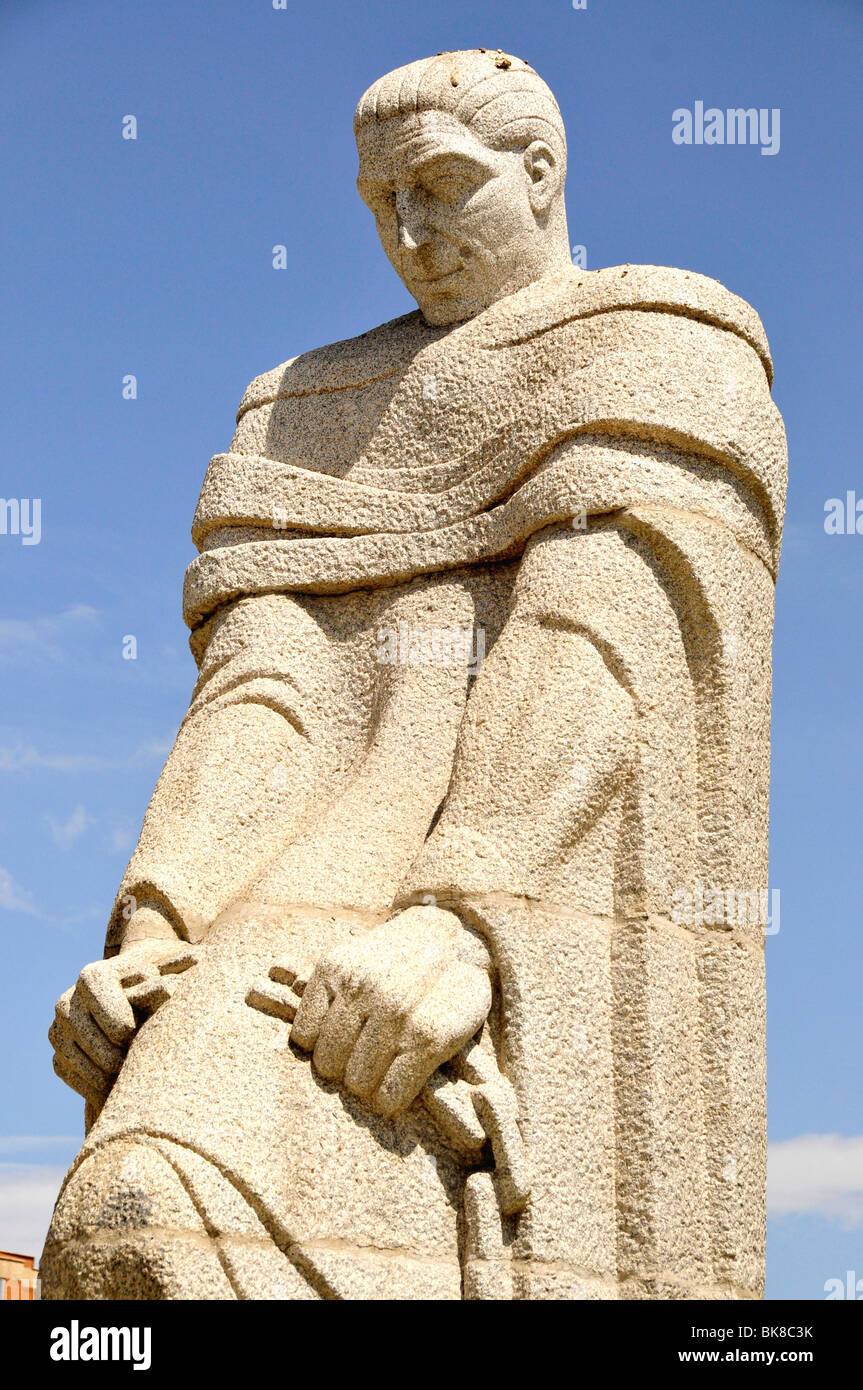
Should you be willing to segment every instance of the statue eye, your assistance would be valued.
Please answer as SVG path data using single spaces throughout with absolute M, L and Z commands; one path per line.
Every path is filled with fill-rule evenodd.
M 373 195 L 369 201 L 372 210 L 377 217 L 385 217 L 395 209 L 395 192 L 386 190 L 380 190 Z
M 366 204 L 377 218 L 385 217 L 394 210 L 395 202 L 395 192 L 385 185 L 358 180 L 358 190 Z
M 422 182 L 427 192 L 433 197 L 442 202 L 455 203 L 469 195 L 480 182 L 473 167 L 467 167 L 459 160 L 456 164 L 448 162 L 428 168 L 424 173 Z
M 468 175 L 464 173 L 449 173 L 431 177 L 426 181 L 429 192 L 440 201 L 451 203 L 457 202 L 470 193 L 474 186 L 474 180 Z

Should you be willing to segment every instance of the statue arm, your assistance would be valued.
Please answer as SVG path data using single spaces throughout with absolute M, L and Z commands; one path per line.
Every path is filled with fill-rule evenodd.
M 616 815 L 636 758 L 637 709 L 625 675 L 595 631 L 578 620 L 583 574 L 573 557 L 591 538 L 566 527 L 552 527 L 531 541 L 523 558 L 508 622 L 478 674 L 462 725 L 450 788 L 440 816 L 401 889 L 399 901 L 435 900 L 452 904 L 498 892 L 526 898 L 543 898 L 566 868 L 573 851 L 591 835 L 598 841 L 589 855 L 603 857 L 614 841 L 610 831 L 600 834 L 597 827 Z M 581 871 L 567 895 L 589 895 L 593 890 Z
M 176 811 L 183 817 L 189 810 L 188 774 L 201 759 L 201 749 L 181 731 L 155 792 L 139 843 L 125 874 L 110 917 L 104 959 L 85 965 L 74 985 L 59 998 L 48 1036 L 54 1050 L 54 1070 L 61 1079 L 85 1098 L 88 1127 L 100 1110 L 123 1063 L 129 1045 L 143 1020 L 170 995 L 177 975 L 194 963 L 196 951 L 188 943 L 203 939 L 206 924 L 172 888 L 173 881 L 158 887 L 158 861 L 171 858 L 171 849 L 178 841 Z M 205 651 L 202 672 L 194 693 L 186 727 L 193 721 L 197 709 L 209 703 L 212 679 L 220 661 L 207 661 Z M 147 849 L 148 823 L 164 821 L 168 842 Z M 238 427 L 232 448 L 243 449 L 242 429 Z M 181 864 L 177 882 L 182 885 L 187 877 Z M 242 640 L 237 644 L 241 657 L 245 649 Z M 220 743 L 217 732 L 210 745 Z

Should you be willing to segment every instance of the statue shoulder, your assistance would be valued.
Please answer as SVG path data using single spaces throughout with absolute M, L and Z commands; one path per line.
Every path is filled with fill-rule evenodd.
M 237 421 L 249 411 L 269 404 L 283 397 L 324 393 L 360 386 L 401 369 L 421 347 L 438 334 L 427 325 L 417 310 L 378 326 L 360 335 L 316 348 L 291 358 L 253 379 L 244 394 L 238 410 Z
M 759 315 L 749 303 L 709 276 L 678 268 L 648 265 L 623 265 L 576 273 L 571 279 L 568 294 L 576 313 L 584 315 L 627 308 L 673 313 L 694 318 L 735 333 L 749 342 L 763 362 L 769 382 L 772 378 L 772 365 L 766 334 Z

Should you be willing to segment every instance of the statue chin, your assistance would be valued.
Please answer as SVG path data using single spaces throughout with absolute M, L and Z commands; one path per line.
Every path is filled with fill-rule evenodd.
M 463 301 L 451 301 L 433 304 L 424 304 L 417 299 L 418 305 L 426 323 L 434 327 L 449 326 L 464 322 L 475 316 L 486 305 L 476 304 L 467 304 Z
M 443 326 L 463 322 L 473 317 L 501 295 L 456 294 L 453 289 L 448 293 L 423 293 L 423 288 L 428 289 L 415 281 L 411 283 L 401 276 L 403 283 L 416 302 L 426 322 L 433 326 Z
M 417 293 L 417 285 L 402 281 L 415 300 L 426 322 L 433 327 L 454 325 L 468 321 L 500 301 L 547 278 L 554 278 L 572 268 L 568 255 L 563 258 L 550 255 L 530 272 L 523 266 L 503 278 L 500 266 L 495 280 L 477 281 L 464 285 L 461 293 L 456 293 L 454 285 L 449 287 L 449 292 L 432 295 Z

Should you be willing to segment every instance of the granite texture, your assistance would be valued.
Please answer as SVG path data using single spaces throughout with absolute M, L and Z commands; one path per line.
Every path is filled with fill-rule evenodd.
M 41 1266 L 44 1297 L 167 1299 L 752 1299 L 763 1293 L 765 1140 L 763 920 L 679 913 L 681 894 L 766 891 L 771 637 L 787 461 L 765 333 L 753 308 L 702 274 L 648 265 L 585 272 L 571 266 L 563 198 L 567 143 L 554 96 L 525 62 L 479 49 L 422 60 L 379 79 L 357 106 L 358 189 L 418 310 L 353 339 L 301 355 L 255 378 L 242 399 L 232 444 L 209 464 L 196 513 L 183 607 L 200 676 L 117 895 L 104 952 L 60 999 L 51 1032 L 57 1074 L 86 1098 L 87 1138 L 59 1197 Z

